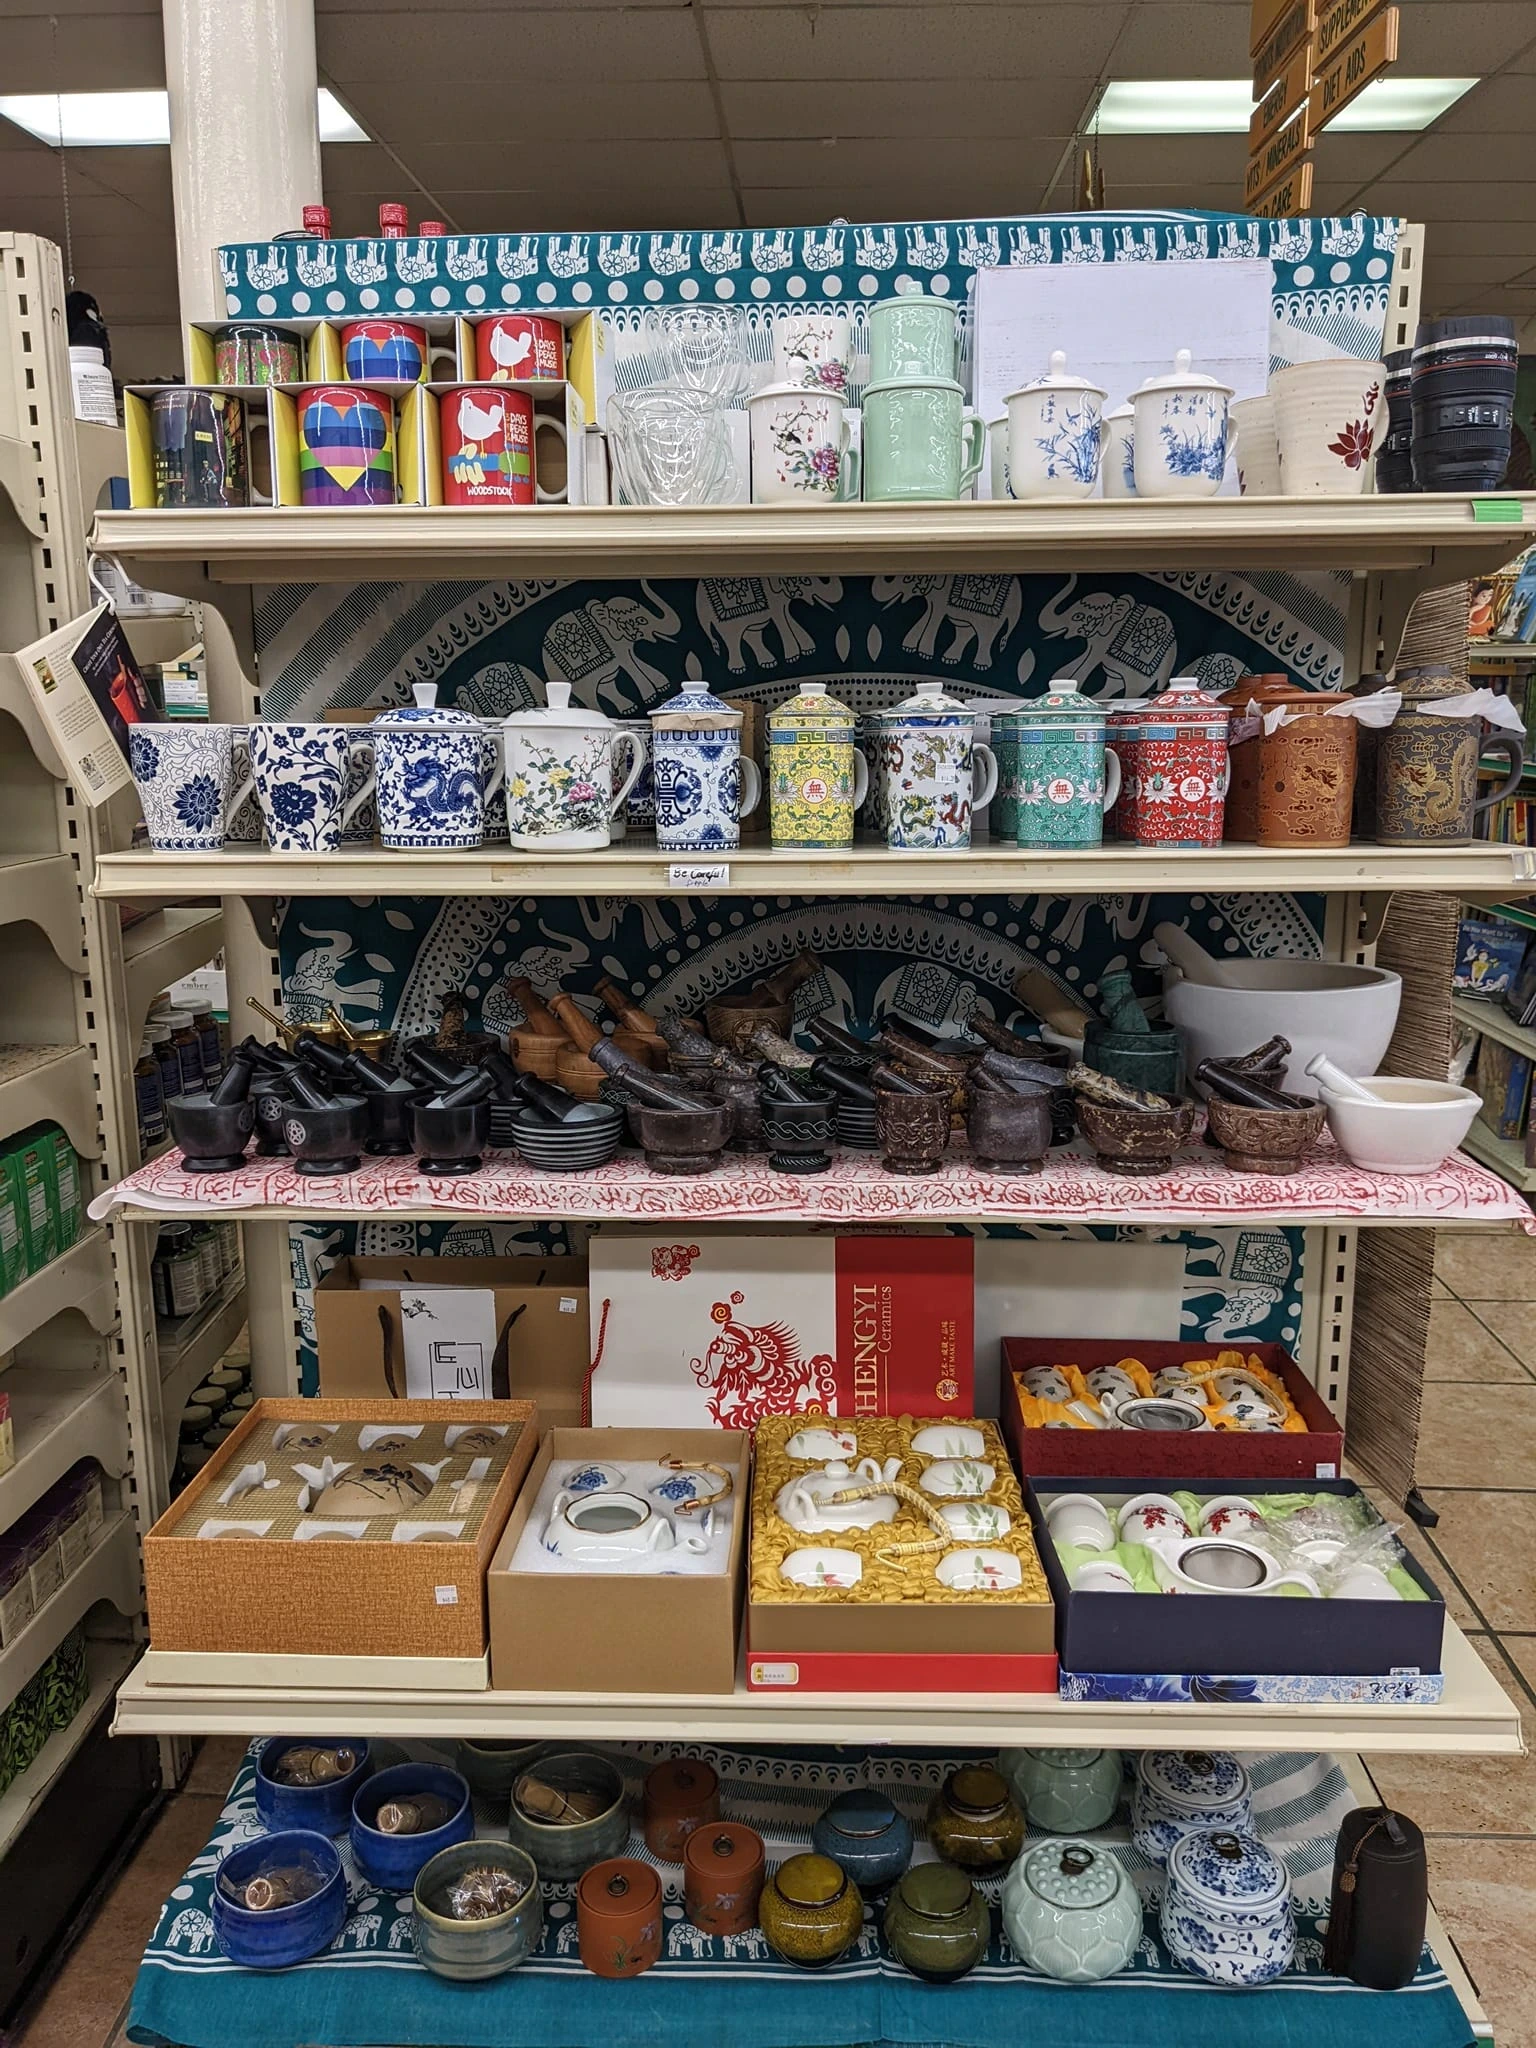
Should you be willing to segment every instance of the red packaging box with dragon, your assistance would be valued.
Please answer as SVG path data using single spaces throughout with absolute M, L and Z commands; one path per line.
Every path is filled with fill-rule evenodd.
M 589 1298 L 592 1328 L 591 1419 L 594 1426 L 752 1429 L 767 1415 L 819 1411 L 834 1415 L 968 1416 L 974 1409 L 973 1248 L 969 1237 L 806 1234 L 618 1229 L 594 1234 L 589 1245 Z

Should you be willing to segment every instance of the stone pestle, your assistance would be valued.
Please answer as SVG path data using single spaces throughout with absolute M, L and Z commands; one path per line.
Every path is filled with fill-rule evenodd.
M 598 1042 L 589 1049 L 589 1058 L 608 1075 L 621 1081 L 624 1087 L 640 1102 L 650 1107 L 683 1110 L 699 1110 L 714 1106 L 702 1095 L 686 1088 L 677 1080 L 659 1075 L 641 1065 L 599 1032 Z

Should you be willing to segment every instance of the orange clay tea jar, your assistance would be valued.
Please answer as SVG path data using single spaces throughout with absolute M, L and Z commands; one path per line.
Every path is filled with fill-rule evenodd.
M 702 1760 L 680 1758 L 661 1761 L 649 1772 L 644 1785 L 644 1834 L 647 1846 L 659 1860 L 669 1863 L 681 1862 L 688 1837 L 698 1828 L 719 1818 L 719 1779 L 713 1768 Z
M 1297 690 L 1271 697 L 1262 707 L 1266 713 L 1283 708 L 1289 720 L 1258 736 L 1257 844 L 1274 848 L 1342 848 L 1350 844 L 1359 728 L 1353 715 L 1328 715 L 1354 701 L 1346 695 Z
M 757 1925 L 764 1878 L 764 1849 L 762 1839 L 754 1830 L 739 1823 L 717 1821 L 696 1830 L 688 1837 L 682 1852 L 685 1903 L 688 1917 L 702 1932 L 717 1936 L 743 1933 Z
M 580 1960 L 590 1973 L 612 1980 L 633 1977 L 652 1967 L 660 1953 L 663 1922 L 661 1884 L 656 1870 L 634 1859 L 617 1858 L 595 1864 L 581 1879 L 576 1892 Z

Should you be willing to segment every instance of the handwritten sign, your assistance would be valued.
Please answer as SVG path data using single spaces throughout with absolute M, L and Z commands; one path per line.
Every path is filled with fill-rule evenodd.
M 730 882 L 730 863 L 688 864 L 672 863 L 668 869 L 668 887 L 678 891 L 706 891 L 728 889 Z

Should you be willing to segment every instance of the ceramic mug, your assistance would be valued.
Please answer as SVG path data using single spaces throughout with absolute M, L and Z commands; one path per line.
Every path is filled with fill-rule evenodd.
M 967 408 L 962 387 L 950 378 L 908 378 L 870 384 L 863 393 L 861 437 L 864 499 L 868 502 L 918 502 L 955 500 L 969 493 L 985 456 L 986 428 L 979 415 Z
M 156 505 L 161 508 L 221 508 L 245 505 L 248 492 L 248 470 L 244 406 L 237 397 L 178 387 L 155 392 L 150 402 Z
M 232 787 L 244 793 L 232 812 L 225 834 L 225 844 L 260 845 L 265 842 L 265 824 L 251 774 L 249 743 L 249 726 L 232 726 Z
M 995 835 L 1029 849 L 1096 847 L 1102 842 L 1104 817 L 1119 798 L 1122 772 L 1118 756 L 1106 747 L 1107 716 L 1103 709 L 1084 697 L 1080 709 L 1032 712 L 1027 708 L 992 716 L 992 740 L 998 766 L 998 793 L 991 815 Z M 1054 692 L 1043 701 L 1048 705 L 1057 700 Z
M 230 822 L 253 788 L 249 780 L 235 787 L 233 771 L 235 727 L 224 724 L 185 724 L 130 727 L 129 762 L 154 850 L 168 852 L 210 852 L 222 849 Z
M 747 400 L 750 420 L 752 494 L 753 503 L 821 504 L 858 496 L 858 461 L 852 453 L 842 398 L 836 392 L 783 383 L 767 386 Z
M 970 846 L 972 812 L 991 802 L 998 785 L 997 761 L 990 747 L 973 740 L 970 721 L 949 727 L 933 724 L 916 727 L 889 722 L 884 729 L 883 778 L 887 844 L 893 848 L 932 851 L 964 850 Z M 980 788 L 974 786 L 977 762 L 981 772 Z
M 994 500 L 1013 499 L 1008 458 L 1008 418 L 1005 414 L 987 423 L 990 497 Z
M 740 819 L 754 811 L 762 796 L 761 777 L 754 761 L 740 753 L 739 732 L 695 733 L 657 729 L 653 735 L 652 764 L 657 850 L 673 853 L 733 851 L 740 843 Z
M 249 323 L 233 323 L 217 329 L 214 339 L 215 380 L 219 385 L 250 386 L 296 383 L 301 376 L 302 352 L 298 336 L 280 327 Z
M 1282 484 L 1276 421 L 1276 402 L 1273 396 L 1267 394 L 1233 402 L 1229 410 L 1237 438 L 1236 461 L 1240 493 L 1244 496 L 1276 496 L 1281 494 Z
M 958 367 L 958 308 L 950 301 L 916 291 L 877 302 L 869 311 L 870 384 L 896 379 L 922 379 L 955 380 Z
M 802 311 L 777 314 L 772 321 L 773 375 L 775 383 L 846 395 L 850 360 L 850 319 L 847 313 Z
M 1188 1539 L 1193 1533 L 1177 1504 L 1168 1496 L 1157 1493 L 1145 1493 L 1135 1497 L 1120 1509 L 1116 1518 L 1119 1534 L 1123 1541 L 1147 1545 Z
M 297 396 L 297 419 L 301 503 L 307 506 L 393 504 L 396 500 L 393 401 L 387 393 L 352 384 L 309 387 Z
M 373 793 L 372 766 L 365 766 L 361 782 L 353 781 L 353 762 L 360 753 L 371 765 L 372 747 L 365 730 L 343 724 L 258 722 L 249 727 L 249 749 L 252 777 L 266 826 L 268 844 L 273 851 L 314 853 L 335 851 L 340 847 L 344 827 Z
M 1101 459 L 1102 495 L 1108 499 L 1133 498 L 1137 495 L 1134 462 L 1134 407 L 1128 401 L 1102 413 L 1103 441 Z
M 566 375 L 565 332 L 562 323 L 548 316 L 510 313 L 496 315 L 475 324 L 476 374 L 481 381 L 560 382 Z
M 1007 395 L 1010 493 L 1019 500 L 1080 499 L 1090 496 L 1099 479 L 1102 447 L 1102 407 L 1107 394 L 1086 380 L 1067 376 L 1065 351 L 1052 352 L 1049 375 Z
M 534 503 L 534 407 L 527 393 L 486 385 L 464 385 L 441 394 L 439 409 L 444 503 L 452 505 L 506 504 L 525 505 Z
M 1280 486 L 1285 496 L 1360 495 L 1372 477 L 1377 436 L 1387 417 L 1383 397 L 1387 372 L 1384 362 L 1330 358 L 1291 365 L 1273 374 L 1271 385 L 1279 459 Z
M 349 383 L 413 384 L 429 379 L 435 364 L 452 377 L 457 365 L 451 345 L 435 344 L 424 326 L 388 318 L 370 318 L 349 323 L 340 330 L 344 376 Z

